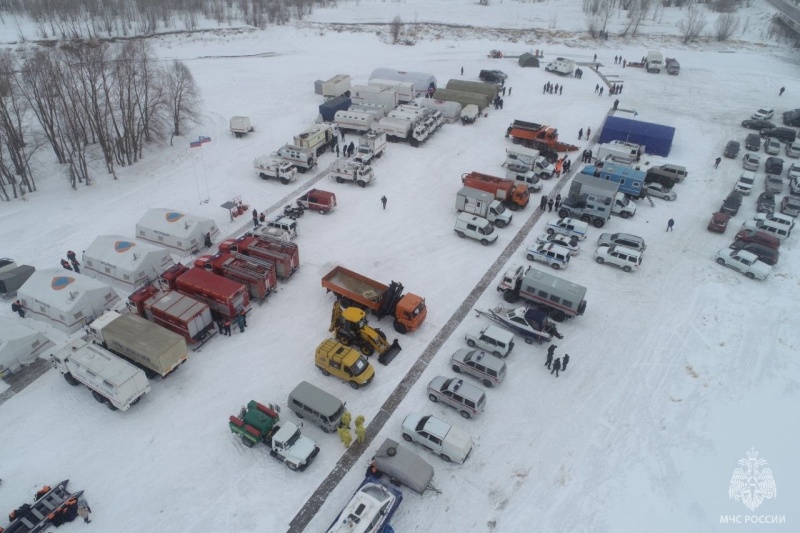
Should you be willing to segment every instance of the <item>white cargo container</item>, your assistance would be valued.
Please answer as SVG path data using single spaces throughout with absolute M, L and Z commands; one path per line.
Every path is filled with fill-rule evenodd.
M 359 131 L 369 131 L 373 127 L 375 120 L 374 115 L 370 113 L 350 110 L 344 111 L 336 111 L 334 118 L 334 123 L 341 129 Z
M 375 86 L 368 86 L 361 85 L 357 86 L 353 86 L 351 90 L 351 100 L 353 104 L 369 104 L 383 107 L 387 109 L 393 109 L 398 105 L 397 92 L 395 89 Z
M 126 410 L 139 401 L 144 394 L 150 391 L 150 386 L 144 372 L 135 366 L 83 338 L 73 340 L 51 356 L 52 365 L 60 371 L 69 384 L 76 386 L 82 383 L 89 388 L 97 401 L 105 404 L 112 410 Z
M 243 116 L 235 116 L 230 119 L 230 130 L 237 138 L 241 137 L 254 130 L 250 122 L 249 117 Z
M 444 120 L 450 123 L 460 120 L 463 107 L 460 103 L 456 102 L 429 98 L 418 98 L 414 103 L 420 106 L 439 111 L 443 116 Z
M 333 98 L 342 95 L 346 95 L 351 89 L 351 79 L 349 75 L 339 74 L 322 83 L 322 95 L 327 99 Z
M 414 84 L 409 81 L 400 81 L 375 78 L 369 80 L 369 85 L 385 88 L 395 89 L 397 93 L 397 100 L 401 103 L 407 103 L 413 101 L 415 94 Z

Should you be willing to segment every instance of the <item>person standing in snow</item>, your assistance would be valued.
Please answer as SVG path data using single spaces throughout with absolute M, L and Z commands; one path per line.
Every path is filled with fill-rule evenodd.
M 783 96 L 782 95 L 785 91 L 785 87 L 781 87 L 779 91 L 779 96 Z
M 340 148 L 338 143 L 337 143 L 335 148 L 336 150 L 337 158 L 341 157 L 340 156 Z
M 352 140 L 349 144 L 348 149 L 348 157 L 352 156 L 354 152 L 355 148 L 354 142 Z
M 721 161 L 721 157 L 717 157 L 715 161 L 714 168 L 717 169 Z
M 579 131 L 579 140 L 582 140 L 583 135 L 583 131 L 582 127 Z
M 563 93 L 563 86 L 562 84 L 559 88 L 559 95 L 562 95 Z
M 562 366 L 561 370 L 565 372 L 569 361 L 569 355 L 567 354 L 565 354 L 562 361 Z
M 673 231 L 674 223 L 674 221 L 671 217 L 668 222 L 667 229 L 666 231 Z
M 557 195 L 555 201 L 555 208 L 558 210 L 560 206 L 562 198 L 561 197 L 560 193 L 558 194 Z
M 552 212 L 553 206 L 554 206 L 554 202 L 553 198 L 550 198 L 548 202 L 548 212 Z
M 14 302 L 11 304 L 12 311 L 18 313 L 21 318 L 25 318 L 25 313 L 24 308 L 21 303 L 19 299 Z
M 508 96 L 510 96 L 512 91 L 512 87 L 509 87 L 508 90 Z
M 384 194 L 381 198 L 381 202 L 384 210 L 385 210 L 387 202 L 387 199 L 385 195 Z
M 559 370 L 561 370 L 561 360 L 560 358 L 556 358 L 553 363 L 551 371 L 551 375 L 555 372 L 557 378 L 559 374 Z
M 600 87 L 599 94 L 601 96 L 603 95 L 604 87 Z
M 258 210 L 254 208 L 252 214 L 254 226 L 254 228 L 258 228 L 260 224 L 259 223 L 259 216 L 257 211 Z
M 551 365 L 553 361 L 553 354 L 548 350 L 547 358 L 546 361 L 545 365 L 549 370 L 551 367 Z
M 590 139 L 591 135 L 591 129 L 589 128 L 587 128 L 587 131 L 586 136 L 587 140 Z M 589 153 L 590 159 L 591 161 L 591 150 Z
M 619 102 L 619 99 L 617 99 L 614 101 L 613 108 L 615 111 L 618 109 Z
M 548 200 L 547 195 L 542 195 L 540 203 L 540 207 L 543 212 L 545 211 L 547 206 Z
M 73 270 L 68 261 L 64 259 L 61 259 L 61 266 L 66 270 L 72 271 Z

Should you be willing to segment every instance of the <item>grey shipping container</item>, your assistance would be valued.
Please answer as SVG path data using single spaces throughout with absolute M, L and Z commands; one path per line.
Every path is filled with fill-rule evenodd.
M 34 267 L 27 265 L 22 265 L 5 272 L 0 273 L 0 294 L 10 295 L 16 292 L 28 279 L 35 271 Z
M 489 83 L 451 79 L 447 83 L 445 88 L 449 90 L 453 90 L 483 94 L 487 95 L 492 101 L 499 93 L 500 86 L 494 83 Z

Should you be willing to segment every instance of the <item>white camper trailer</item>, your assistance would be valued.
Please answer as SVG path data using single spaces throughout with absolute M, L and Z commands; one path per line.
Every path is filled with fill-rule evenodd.
M 136 225 L 136 238 L 154 244 L 165 247 L 181 254 L 198 253 L 204 246 L 206 234 L 210 234 L 212 240 L 219 236 L 219 230 L 215 222 L 211 219 L 164 208 L 150 208 Z

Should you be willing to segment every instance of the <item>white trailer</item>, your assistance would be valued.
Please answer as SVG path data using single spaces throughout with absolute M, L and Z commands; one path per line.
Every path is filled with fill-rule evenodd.
M 505 208 L 499 200 L 495 199 L 494 195 L 488 192 L 468 187 L 463 187 L 456 195 L 456 209 L 459 213 L 462 212 L 473 214 L 486 219 L 493 223 L 497 228 L 502 228 L 510 224 L 512 220 L 512 215 L 507 212 Z
M 59 370 L 70 385 L 76 386 L 82 383 L 89 388 L 97 401 L 107 405 L 109 409 L 125 411 L 140 400 L 143 395 L 150 391 L 150 386 L 144 371 L 84 338 L 77 338 L 50 356 L 53 367 Z
M 550 62 L 545 68 L 546 71 L 555 73 L 564 76 L 572 75 L 575 69 L 575 64 L 574 60 L 566 59 L 561 57 L 557 57 L 554 61 Z
M 369 131 L 359 138 L 359 145 L 354 158 L 355 161 L 364 164 L 370 164 L 372 160 L 381 157 L 387 145 L 386 134 L 383 132 Z
M 251 124 L 249 117 L 243 116 L 235 116 L 230 119 L 230 131 L 238 138 L 242 137 L 248 133 L 254 131 L 254 129 Z
M 334 118 L 334 122 L 340 129 L 358 131 L 369 131 L 373 127 L 375 120 L 374 115 L 371 113 L 351 110 L 340 110 L 335 113 Z
M 280 158 L 269 156 L 262 156 L 254 160 L 253 165 L 259 176 L 262 180 L 275 179 L 280 181 L 284 184 L 287 184 L 295 180 L 297 172 L 293 164 Z
M 420 144 L 420 137 L 423 141 L 427 137 L 424 125 L 419 125 L 412 121 L 406 118 L 385 117 L 379 121 L 376 126 L 376 130 L 385 133 L 388 142 L 408 142 L 411 146 L 416 147 Z
M 426 121 L 426 117 L 412 112 L 397 110 L 389 112 L 388 118 L 392 118 L 407 121 L 411 124 L 412 130 L 411 136 L 419 143 L 424 142 L 433 132 L 435 126 L 429 122 Z
M 369 85 L 384 88 L 396 89 L 398 102 L 403 103 L 411 102 L 415 97 L 415 88 L 413 83 L 409 81 L 401 81 L 375 78 L 369 80 Z
M 333 98 L 342 95 L 346 95 L 351 89 L 351 79 L 349 75 L 339 74 L 322 83 L 322 95 L 327 99 Z
M 298 172 L 302 174 L 316 166 L 317 162 L 317 157 L 315 151 L 295 145 L 291 145 L 287 144 L 271 155 L 282 159 L 290 163 L 296 168 Z
M 324 153 L 327 149 L 333 151 L 336 145 L 338 138 L 333 125 L 326 123 L 315 124 L 302 133 L 294 137 L 294 145 L 313 151 L 317 157 Z
M 414 102 L 419 106 L 437 110 L 442 113 L 444 120 L 451 123 L 460 120 L 463 106 L 457 102 L 448 101 L 429 98 L 419 98 Z
M 340 159 L 333 163 L 330 169 L 329 177 L 339 183 L 349 182 L 358 184 L 360 187 L 364 187 L 374 181 L 374 174 L 371 166 L 359 163 L 352 160 Z
M 373 120 L 376 122 L 385 117 L 388 111 L 386 108 L 369 104 L 352 104 L 349 109 L 353 111 L 357 111 L 371 114 L 373 116 Z
M 351 92 L 351 100 L 353 104 L 369 104 L 383 107 L 387 109 L 393 109 L 398 105 L 397 92 L 395 89 L 366 85 L 368 86 L 361 85 L 357 86 L 353 86 Z

